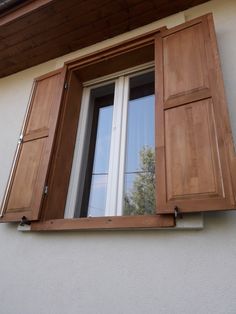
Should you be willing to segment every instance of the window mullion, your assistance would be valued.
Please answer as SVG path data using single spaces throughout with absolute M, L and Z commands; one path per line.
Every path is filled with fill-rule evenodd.
M 121 216 L 123 213 L 123 202 L 124 182 L 124 176 L 125 162 L 126 142 L 127 122 L 128 112 L 128 108 L 129 88 L 129 77 L 125 77 L 124 80 L 123 101 L 122 99 L 123 104 L 122 109 L 122 120 L 121 129 L 120 150 L 120 159 L 118 177 L 117 198 L 117 216 Z
M 124 89 L 124 81 L 125 79 L 123 75 L 117 79 L 115 87 L 114 104 L 113 118 L 112 125 L 111 147 L 110 151 L 109 168 L 107 190 L 107 196 L 105 214 L 107 216 L 115 216 L 117 209 L 117 195 L 119 175 L 120 151 L 122 120 L 123 95 Z

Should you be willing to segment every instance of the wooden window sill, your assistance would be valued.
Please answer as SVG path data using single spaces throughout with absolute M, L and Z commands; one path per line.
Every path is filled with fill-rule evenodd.
M 49 220 L 41 222 L 32 222 L 30 226 L 27 226 L 25 230 L 36 231 L 52 231 L 75 230 L 118 230 L 141 229 L 149 229 L 166 228 L 175 227 L 175 220 L 173 215 L 159 215 L 151 216 L 145 215 L 147 216 L 134 216 L 112 217 L 100 217 L 86 218 L 64 219 L 57 219 Z M 21 227 L 19 230 L 23 230 Z

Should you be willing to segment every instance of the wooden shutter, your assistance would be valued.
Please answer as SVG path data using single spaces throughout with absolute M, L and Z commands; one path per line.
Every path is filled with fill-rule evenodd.
M 173 28 L 162 32 L 156 36 L 155 46 L 156 64 L 156 90 L 157 94 L 156 113 L 156 131 L 157 165 L 156 169 L 157 185 L 157 213 L 172 213 L 177 205 L 180 212 L 188 212 L 235 209 L 235 196 L 233 188 L 232 167 L 236 168 L 230 160 L 234 158 L 232 138 L 224 90 L 212 15 L 209 14 Z
M 22 140 L 19 145 L 15 163 L 7 192 L 3 206 L 3 214 L 2 221 L 19 221 L 24 216 L 29 220 L 36 220 L 38 219 L 45 187 L 45 182 L 55 134 L 64 83 L 65 73 L 65 69 L 61 69 L 36 79 L 25 124 L 23 128 Z

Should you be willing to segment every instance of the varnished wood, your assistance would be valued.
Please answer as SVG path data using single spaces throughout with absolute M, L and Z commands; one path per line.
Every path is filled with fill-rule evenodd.
M 222 78 L 220 70 L 219 59 L 212 16 L 209 14 L 160 33 L 156 38 L 156 60 L 157 72 L 156 89 L 157 95 L 156 114 L 157 178 L 157 213 L 172 212 L 176 206 L 183 212 L 187 212 L 231 209 L 236 208 L 235 196 L 233 191 L 234 187 L 231 172 L 233 163 L 228 144 L 228 136 L 231 132 L 225 98 Z
M 67 80 L 68 86 L 63 103 L 63 107 L 61 110 L 61 114 L 58 125 L 57 138 L 53 153 L 53 159 L 52 159 L 47 181 L 48 183 L 48 193 L 44 199 L 42 209 L 42 220 L 56 219 L 63 218 L 72 164 L 76 134 L 80 111 L 80 106 L 82 94 L 82 85 L 84 81 L 97 78 L 101 76 L 125 69 L 131 66 L 135 66 L 153 60 L 154 56 L 153 33 L 126 42 L 119 45 L 115 45 L 107 50 L 102 50 L 84 57 L 74 60 L 67 64 L 69 71 Z
M 228 164 L 230 175 L 231 173 L 231 179 L 227 178 L 230 186 L 233 181 L 233 191 L 231 191 L 231 195 L 232 203 L 236 203 L 236 175 L 235 177 L 236 169 L 236 153 L 235 148 L 236 143 L 234 143 L 233 138 L 232 132 L 230 124 L 229 113 L 226 98 L 223 78 L 217 43 L 216 35 L 214 27 L 209 27 L 207 35 L 210 40 L 206 43 L 212 47 L 211 54 L 211 60 L 216 60 L 211 65 L 211 69 L 215 69 L 216 73 L 215 75 L 214 71 L 210 71 L 211 81 L 212 87 L 213 89 L 219 91 L 212 96 L 220 109 L 217 117 L 223 131 L 225 135 L 224 139 L 224 143 L 229 143 L 226 146 L 227 155 L 229 156 L 229 164 Z M 207 23 L 211 26 L 213 23 L 213 15 L 207 15 Z
M 43 113 L 44 118 L 34 122 L 33 116 L 37 117 L 41 113 L 39 104 L 43 101 L 50 102 L 59 101 L 63 88 L 63 78 L 59 84 L 61 93 L 54 98 L 37 95 L 37 89 L 34 94 L 35 104 L 27 121 L 25 145 L 32 145 L 36 140 L 40 142 L 44 141 L 43 132 L 50 126 L 57 129 L 56 142 L 52 131 L 48 132 L 47 151 L 54 144 L 47 180 L 49 187 L 49 194 L 43 199 L 43 221 L 32 224 L 32 230 L 67 230 L 151 228 L 174 226 L 173 215 L 166 215 L 173 212 L 175 205 L 183 212 L 196 211 L 235 209 L 235 180 L 230 172 L 235 170 L 235 153 L 232 148 L 232 141 L 228 139 L 231 133 L 225 100 L 211 16 L 208 15 L 167 31 L 162 29 L 159 35 L 152 34 L 111 47 L 78 59 L 67 64 L 69 71 L 67 79 L 69 83 L 69 88 L 64 98 L 58 125 L 56 118 L 51 120 L 51 110 L 47 105 Z M 155 90 L 156 96 L 156 113 L 157 197 L 157 213 L 165 213 L 166 216 L 117 217 L 87 218 L 71 220 L 57 218 L 63 218 L 65 204 L 70 175 L 77 124 L 79 116 L 83 80 L 96 78 L 100 75 L 108 74 L 121 69 L 123 64 L 127 67 L 140 64 L 152 58 L 152 49 L 155 37 L 156 86 Z M 173 64 L 169 61 L 175 52 L 173 42 L 177 43 L 177 51 L 182 53 L 183 58 L 193 59 L 199 66 L 197 74 L 191 82 L 189 81 L 195 72 L 195 65 L 191 67 L 192 62 L 181 60 Z M 33 205 L 41 204 L 42 196 L 42 187 L 38 183 Z M 19 202 L 17 193 L 11 201 L 13 212 L 9 211 L 9 220 L 13 220 L 14 203 Z M 30 197 L 26 194 L 25 199 L 21 202 L 24 206 L 18 209 L 24 212 Z M 59 115 L 59 106 L 52 107 L 55 117 Z M 131 53 L 137 57 L 135 61 L 124 58 Z M 48 78 L 44 76 L 37 80 L 40 89 L 43 84 L 43 80 Z M 187 53 L 182 49 L 183 39 L 187 40 Z M 181 31 L 180 40 L 166 38 L 178 36 Z M 146 48 L 150 49 L 147 55 L 142 53 Z M 52 84 L 50 89 L 55 91 L 57 87 Z M 186 38 L 182 34 L 187 28 L 187 34 Z M 173 71 L 173 76 L 169 75 L 169 70 Z M 103 71 L 108 62 L 110 66 Z M 31 181 L 35 180 L 33 171 Z M 43 162 L 46 170 L 46 159 Z M 3 219 L 7 222 L 7 214 Z M 175 58 L 182 57 L 179 53 Z M 199 55 L 196 53 L 199 45 Z M 193 27 L 192 32 L 188 29 Z M 34 140 L 33 134 L 37 135 Z M 180 76 L 180 80 L 175 79 Z
M 65 70 L 63 69 L 47 75 L 47 76 L 37 79 L 32 96 L 30 108 L 27 116 L 23 133 L 23 141 L 19 150 L 12 177 L 7 194 L 4 212 L 4 217 L 1 221 L 18 221 L 22 218 L 23 214 L 30 220 L 38 219 L 40 211 L 43 194 L 48 167 L 58 118 L 65 75 Z
M 118 1 L 104 0 L 99 1 L 93 0 L 86 1 L 82 0 L 77 1 L 73 0 L 68 1 L 60 0 L 39 0 L 35 1 L 30 1 L 27 5 L 23 5 L 17 9 L 8 13 L 0 17 L 0 77 L 2 77 L 71 52 L 115 36 L 181 11 L 198 4 L 205 2 L 207 0 L 182 0 L 174 3 L 166 0 L 143 1 L 139 0 L 132 1 L 116 0 Z
M 40 163 L 42 154 L 44 153 L 45 139 L 33 140 L 35 141 L 25 143 L 22 148 L 14 180 L 13 186 L 12 186 L 7 208 L 7 212 L 31 210 L 32 199 L 34 196 L 34 188 L 37 183 L 38 175 L 38 170 Z
M 209 196 L 216 197 L 224 197 L 223 185 L 221 179 L 222 175 L 218 155 L 217 132 L 215 128 L 215 120 L 212 101 L 210 100 L 199 101 L 199 102 L 182 106 L 165 111 L 166 164 L 167 184 L 167 201 L 175 201 L 181 198 L 209 198 Z
M 229 151 L 229 159 L 230 169 L 231 179 L 233 183 L 233 189 L 234 199 L 236 199 L 236 164 L 236 153 L 234 144 L 232 135 L 230 132 L 228 135 L 228 143 L 227 148 Z
M 204 89 L 209 89 L 209 85 L 207 69 L 207 62 L 205 53 L 204 38 L 204 34 L 202 30 L 202 24 L 196 24 L 191 27 L 181 29 L 176 33 L 163 37 L 163 52 L 164 96 L 165 104 L 170 98 L 175 106 L 176 99 L 181 97 L 182 103 L 188 103 L 193 98 L 194 94 Z M 189 99 L 185 100 L 186 96 Z
M 89 218 L 67 219 L 60 219 L 50 220 L 43 222 L 33 222 L 31 225 L 31 231 L 44 231 L 77 230 L 110 230 L 143 229 L 152 229 L 174 227 L 175 223 L 173 215 L 162 215 L 150 216 L 146 215 L 144 216 L 133 216 L 111 217 L 97 217 Z
M 7 12 L 1 15 L 0 16 L 0 26 L 7 24 L 25 15 L 30 13 L 35 10 L 51 3 L 54 0 L 37 0 L 33 1 L 26 1 L 26 3 L 22 5 L 17 6 L 17 8 L 15 9 L 13 8 Z
M 58 84 L 58 79 L 53 79 L 49 80 L 45 79 L 38 81 L 37 88 L 34 98 L 34 105 L 32 108 L 26 131 L 26 135 L 33 133 L 37 130 L 37 131 L 41 131 L 49 128 L 51 122 L 50 119 L 55 108 L 53 106 L 55 103 L 54 99 L 58 96 L 50 91 L 55 90 Z
M 88 64 L 89 65 L 79 67 L 78 75 L 81 81 L 87 81 L 101 77 L 110 74 L 127 69 L 127 68 L 136 66 L 143 63 L 147 63 L 154 60 L 154 45 L 152 39 L 152 43 L 136 49 L 130 49 L 132 50 L 127 49 L 127 52 L 110 57 L 109 55 L 105 57 L 105 55 L 99 62 Z M 80 64 L 80 61 L 77 63 Z
M 47 137 L 49 135 L 49 131 L 48 128 L 42 128 L 42 129 L 32 132 L 29 133 L 24 135 L 23 140 L 23 142 L 27 142 L 35 139 L 38 138 L 38 139 L 41 138 Z
M 48 193 L 45 197 L 43 202 L 41 219 L 44 220 L 59 218 L 63 218 L 65 207 L 68 189 L 71 170 L 76 137 L 77 130 L 80 112 L 80 108 L 82 95 L 82 85 L 75 73 L 71 73 L 67 79 L 68 87 L 68 94 L 67 92 L 62 106 L 58 127 L 54 149 L 47 181 L 48 187 Z
M 204 99 L 211 98 L 211 92 L 209 88 L 198 88 L 200 89 L 196 89 L 191 92 L 181 93 L 182 94 L 172 96 L 168 98 L 165 102 L 165 109 L 168 109 L 186 104 L 196 101 L 202 100 Z

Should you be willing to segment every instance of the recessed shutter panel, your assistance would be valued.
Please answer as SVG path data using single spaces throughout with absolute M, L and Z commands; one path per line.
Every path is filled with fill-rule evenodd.
M 226 104 L 212 15 L 209 14 L 163 32 L 156 37 L 156 91 L 157 95 L 156 112 L 156 131 L 157 165 L 156 169 L 157 185 L 157 213 L 172 213 L 176 207 L 181 212 L 188 212 L 218 210 L 223 210 L 235 208 L 235 198 L 232 181 L 231 172 L 230 151 L 232 154 L 232 141 L 229 146 L 229 140 L 231 133 L 227 108 Z
M 56 129 L 60 106 L 66 70 L 60 69 L 35 80 L 35 83 L 27 117 L 22 136 L 22 140 L 18 148 L 18 152 L 7 192 L 3 206 L 3 214 L 2 221 L 19 221 L 24 216 L 29 220 L 38 220 L 40 209 L 45 187 L 45 182 Z

